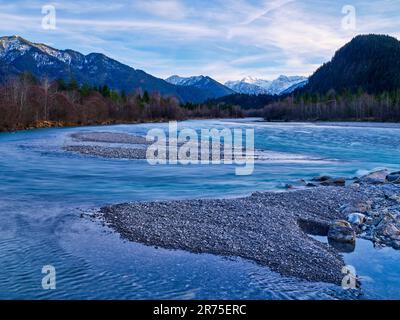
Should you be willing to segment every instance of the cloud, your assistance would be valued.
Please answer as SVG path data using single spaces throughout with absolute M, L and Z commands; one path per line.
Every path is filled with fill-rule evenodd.
M 259 21 L 250 25 L 240 25 L 234 26 L 230 29 L 229 38 L 235 41 L 242 41 L 249 42 L 256 46 L 265 48 L 272 46 L 279 48 L 286 54 L 311 54 L 316 55 L 329 53 L 336 48 L 344 43 L 346 40 L 341 31 L 338 27 L 340 20 L 332 21 L 334 18 L 320 17 L 314 13 L 310 13 L 298 6 L 287 6 L 283 9 L 272 12 L 266 17 L 259 18 Z
M 261 8 L 257 8 L 253 13 L 250 13 L 248 19 L 242 22 L 241 24 L 246 25 L 250 24 L 267 15 L 273 11 L 279 9 L 283 7 L 287 4 L 294 2 L 296 0 L 272 0 L 268 1 L 265 1 Z
M 187 14 L 188 9 L 186 7 L 181 1 L 175 0 L 150 0 L 146 1 L 142 1 L 134 2 L 132 5 L 133 8 L 151 16 L 157 16 L 170 19 L 183 19 Z
M 358 33 L 386 33 L 399 36 L 400 22 L 398 15 L 400 4 L 399 0 L 352 0 L 357 12 L 357 28 L 354 32 L 341 29 L 342 7 L 347 1 L 332 2 L 321 0 L 212 0 L 122 0 L 110 2 L 109 0 L 51 1 L 57 9 L 57 31 L 46 31 L 41 28 L 41 1 L 17 0 L 8 4 L 0 4 L 0 29 L 8 34 L 19 34 L 33 41 L 49 43 L 58 48 L 69 48 L 86 53 L 93 51 L 105 53 L 116 59 L 161 77 L 176 73 L 184 75 L 208 74 L 221 81 L 236 79 L 251 75 L 270 79 L 280 74 L 309 75 L 321 64 L 329 60 L 334 52 Z
M 92 29 L 95 31 L 105 31 L 114 32 L 123 30 L 127 31 L 138 30 L 143 30 L 152 33 L 156 32 L 157 33 L 174 32 L 173 37 L 188 35 L 191 37 L 209 37 L 216 34 L 215 31 L 205 26 L 197 25 L 193 25 L 189 23 L 179 23 L 160 20 L 142 20 L 138 19 L 132 20 L 105 20 L 83 19 L 68 19 L 62 18 L 57 20 L 57 23 L 65 27 L 83 27 Z
M 22 7 L 24 11 L 29 10 L 39 12 L 44 5 L 52 5 L 58 10 L 63 11 L 74 14 L 92 13 L 102 13 L 100 12 L 108 13 L 122 9 L 126 5 L 124 1 L 119 1 L 119 3 L 101 0 L 97 1 L 90 0 L 70 1 L 52 1 L 24 0 L 20 1 L 16 0 L 12 4 L 6 5 L 10 11 L 11 8 L 15 11 L 20 11 Z M 0 5 L 0 9 L 1 7 L 4 5 Z

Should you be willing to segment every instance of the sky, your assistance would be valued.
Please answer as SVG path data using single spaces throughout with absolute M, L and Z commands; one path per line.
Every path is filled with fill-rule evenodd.
M 281 75 L 298 75 L 309 76 L 323 63 L 329 61 L 336 50 L 359 34 L 375 33 L 392 35 L 400 39 L 400 0 L 212 0 L 86 0 L 76 1 L 0 0 L 0 35 L 19 35 L 33 42 L 45 43 L 58 49 L 72 49 L 85 54 L 97 51 L 137 69 L 141 69 L 162 79 L 175 74 L 182 76 L 207 75 L 221 82 L 240 79 L 249 76 L 271 80 Z M 55 9 L 55 24 L 51 24 L 48 8 L 44 5 Z

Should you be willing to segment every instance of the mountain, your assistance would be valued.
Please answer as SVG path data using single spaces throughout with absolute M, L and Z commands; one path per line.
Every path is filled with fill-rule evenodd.
M 236 92 L 218 82 L 210 77 L 201 75 L 202 76 L 184 77 L 180 77 L 175 75 L 166 79 L 166 81 L 174 85 L 188 87 L 194 87 L 208 92 L 211 99 L 212 98 L 217 98 L 229 95 Z
M 385 91 L 390 91 L 400 89 L 400 42 L 395 38 L 384 35 L 374 35 L 361 35 L 356 37 L 350 42 L 337 51 L 332 60 L 319 68 L 310 78 L 308 83 L 303 90 L 316 93 L 325 93 L 332 89 L 338 92 L 346 90 L 355 91 L 360 88 L 370 93 L 379 93 Z
M 249 76 L 241 80 L 241 82 L 243 82 L 249 84 L 256 85 L 254 86 L 260 87 L 264 89 L 268 89 L 272 82 L 272 81 L 261 79 Z
M 260 86 L 250 82 L 246 81 L 249 78 L 244 78 L 243 80 L 235 81 L 229 81 L 225 83 L 225 85 L 237 93 L 247 94 L 252 95 L 256 95 L 267 94 L 268 90 Z
M 271 95 L 280 95 L 289 90 L 291 93 L 292 88 L 297 88 L 303 86 L 308 82 L 308 78 L 307 77 L 297 76 L 284 76 L 282 75 L 272 82 L 268 89 Z
M 15 76 L 24 72 L 30 72 L 36 77 L 40 79 L 48 78 L 50 80 L 62 79 L 67 80 L 75 79 L 81 84 L 86 83 L 92 85 L 107 85 L 112 89 L 129 92 L 132 92 L 140 88 L 152 92 L 157 91 L 164 95 L 175 96 L 182 101 L 199 102 L 215 97 L 215 92 L 209 93 L 206 89 L 204 90 L 191 86 L 177 86 L 155 77 L 141 70 L 134 69 L 102 54 L 96 53 L 85 55 L 72 50 L 58 50 L 44 44 L 37 43 L 33 43 L 18 36 L 0 37 L 0 80 L 4 81 L 11 76 Z
M 293 90 L 305 85 L 307 82 L 307 78 L 299 76 L 290 76 L 290 77 L 282 75 L 276 79 L 272 81 L 250 77 L 247 77 L 239 81 L 229 81 L 224 84 L 233 90 L 238 93 L 248 94 L 255 95 L 263 94 L 272 95 L 280 95 L 284 93 L 288 93 L 290 88 L 294 88 Z
M 281 96 L 293 93 L 295 91 L 302 88 L 307 85 L 308 81 L 308 79 L 307 79 L 295 84 L 294 84 L 287 89 L 281 92 L 280 94 Z

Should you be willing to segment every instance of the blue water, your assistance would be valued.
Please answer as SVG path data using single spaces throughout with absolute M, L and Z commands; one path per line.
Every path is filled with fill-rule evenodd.
M 180 123 L 181 127 L 200 128 L 255 128 L 255 147 L 264 153 L 264 160 L 256 162 L 254 174 L 247 176 L 235 176 L 235 165 L 223 166 L 150 166 L 146 161 L 120 160 L 86 157 L 65 152 L 61 148 L 70 141 L 68 134 L 81 131 L 108 131 L 144 134 L 151 128 L 166 127 L 166 124 L 120 125 L 116 126 L 49 129 L 0 134 L 0 299 L 54 298 L 58 299 L 310 299 L 355 298 L 354 294 L 332 285 L 306 282 L 284 277 L 248 261 L 159 249 L 122 241 L 119 236 L 99 223 L 80 217 L 81 213 L 108 204 L 127 201 L 241 196 L 260 190 L 279 190 L 287 183 L 293 183 L 299 179 L 324 174 L 352 177 L 368 171 L 385 167 L 397 171 L 400 166 L 400 125 L 384 124 L 348 124 L 264 123 L 251 119 L 233 120 L 188 121 Z M 400 298 L 397 268 L 398 251 L 376 255 L 376 250 L 372 248 L 345 257 L 357 268 L 360 261 L 362 275 L 368 280 L 362 290 L 361 298 Z M 57 290 L 42 290 L 42 266 L 52 264 L 57 270 Z M 390 272 L 377 272 L 372 264 L 365 260 L 369 254 L 378 259 L 383 271 L 389 268 Z

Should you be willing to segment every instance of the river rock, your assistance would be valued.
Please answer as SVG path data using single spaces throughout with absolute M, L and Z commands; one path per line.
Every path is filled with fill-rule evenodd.
M 387 175 L 386 180 L 391 183 L 400 184 L 400 172 L 394 172 Z
M 380 225 L 376 228 L 376 235 L 381 237 L 385 237 L 395 241 L 400 241 L 400 230 L 395 224 L 390 222 L 388 223 L 387 223 L 384 221 L 382 221 Z
M 349 222 L 348 222 L 344 220 L 336 220 L 330 227 L 328 233 L 328 239 L 339 242 L 350 243 L 351 243 L 355 242 L 356 238 L 356 233 L 353 229 Z
M 312 178 L 312 181 L 317 182 L 323 182 L 327 181 L 332 180 L 332 177 L 325 175 L 324 176 L 320 176 Z
M 340 252 L 345 253 L 349 253 L 354 252 L 356 245 L 355 241 L 353 242 L 341 242 L 328 238 L 328 242 L 330 246 L 334 248 Z
M 342 213 L 348 215 L 354 213 L 360 213 L 365 214 L 372 210 L 372 202 L 370 201 L 366 201 L 368 202 L 361 202 L 354 204 L 348 204 L 341 207 L 340 210 Z
M 320 185 L 325 186 L 345 186 L 346 182 L 345 178 L 340 177 L 338 178 L 333 178 L 325 179 L 329 177 L 326 176 L 326 177 L 319 178 L 324 180 L 320 181 Z
M 389 171 L 386 169 L 382 170 L 381 170 L 370 173 L 359 178 L 357 182 L 360 182 L 372 184 L 383 184 L 387 181 L 386 178 L 389 174 Z
M 364 214 L 360 213 L 350 213 L 347 217 L 347 221 L 351 223 L 352 224 L 360 225 L 365 223 L 366 221 L 366 216 Z
M 400 203 L 400 194 L 394 194 L 389 197 L 387 198 L 389 199 L 398 202 L 396 203 Z
M 346 182 L 346 179 L 342 177 L 338 177 L 340 178 L 335 178 L 333 181 L 334 185 L 341 186 L 345 186 Z

